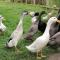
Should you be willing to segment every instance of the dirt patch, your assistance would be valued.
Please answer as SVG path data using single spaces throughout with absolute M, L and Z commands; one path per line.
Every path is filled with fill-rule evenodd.
M 60 60 L 60 53 L 56 53 L 49 55 L 48 59 L 46 60 Z

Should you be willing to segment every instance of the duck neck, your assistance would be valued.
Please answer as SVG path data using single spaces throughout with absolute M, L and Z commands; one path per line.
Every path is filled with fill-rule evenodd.
M 18 29 L 22 28 L 23 24 L 24 15 L 23 14 L 20 18 L 19 25 L 18 23 L 17 29 Z
M 0 26 L 2 22 L 2 21 L 1 19 L 0 22 Z
M 43 35 L 45 35 L 49 36 L 49 31 L 52 23 L 49 21 L 48 21 L 45 31 Z
M 37 21 L 37 16 L 33 16 L 35 17 L 32 17 L 32 23 L 36 23 L 38 20 Z

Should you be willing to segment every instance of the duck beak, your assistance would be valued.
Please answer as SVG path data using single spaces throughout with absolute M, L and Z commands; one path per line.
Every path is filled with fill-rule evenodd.
M 29 15 L 31 16 L 32 15 L 29 11 L 28 14 Z
M 59 13 L 57 17 L 57 21 L 60 25 L 60 14 Z
M 36 13 L 33 12 L 28 12 L 28 15 L 32 16 Z
M 57 21 L 60 25 L 60 20 L 58 20 Z

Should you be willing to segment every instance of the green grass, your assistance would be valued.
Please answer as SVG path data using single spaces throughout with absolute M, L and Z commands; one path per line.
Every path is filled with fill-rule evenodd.
M 15 4 L 11 3 L 0 3 L 0 14 L 4 16 L 6 20 L 2 22 L 7 26 L 7 29 L 5 33 L 4 31 L 4 35 L 1 35 L 0 38 L 0 60 L 38 60 L 36 58 L 36 54 L 30 53 L 25 47 L 25 45 L 29 45 L 31 42 L 32 44 L 32 42 L 24 40 L 20 42 L 20 40 L 17 46 L 19 49 L 20 50 L 23 52 L 16 54 L 14 48 L 10 49 L 5 48 L 5 45 L 8 40 L 8 39 L 13 31 L 16 27 L 19 21 L 19 17 L 22 11 L 26 10 L 33 11 L 39 11 L 46 10 L 44 7 L 44 9 L 39 6 L 41 5 L 33 5 L 29 4 L 31 5 L 23 4 L 19 4 L 13 3 Z M 31 19 L 28 15 L 26 18 L 25 16 L 24 24 L 23 29 L 24 27 L 24 31 L 26 34 L 28 30 L 30 25 L 31 25 L 31 20 L 29 19 Z M 47 56 L 51 53 L 55 51 L 49 48 L 47 46 L 44 51 L 44 52 Z M 42 33 L 40 32 L 35 35 L 36 36 L 38 36 Z M 45 60 L 44 58 L 43 60 Z

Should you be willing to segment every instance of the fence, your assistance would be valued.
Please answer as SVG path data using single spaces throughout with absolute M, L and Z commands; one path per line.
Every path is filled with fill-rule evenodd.
M 41 5 L 45 4 L 44 5 L 46 4 L 46 0 L 9 0 L 12 2 L 18 2 L 30 4 L 43 4 Z
M 23 3 L 32 4 L 37 4 L 50 6 L 50 7 L 54 5 L 58 5 L 56 6 L 60 8 L 60 0 L 0 0 L 0 1 L 4 1 L 13 2 Z

